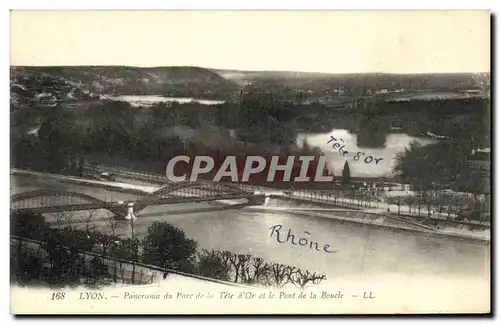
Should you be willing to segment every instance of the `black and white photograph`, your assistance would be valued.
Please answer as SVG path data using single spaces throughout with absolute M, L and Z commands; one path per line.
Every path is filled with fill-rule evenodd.
M 490 290 L 492 202 L 491 189 L 491 140 L 490 12 L 486 10 L 456 11 L 241 11 L 151 10 L 147 11 L 15 10 L 10 12 L 10 266 L 11 314 L 488 314 L 491 310 Z

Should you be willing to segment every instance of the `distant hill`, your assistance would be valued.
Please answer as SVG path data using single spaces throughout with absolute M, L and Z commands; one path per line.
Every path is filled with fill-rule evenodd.
M 167 67 L 95 66 L 53 66 L 51 67 L 11 67 L 11 110 L 32 106 L 35 103 L 45 102 L 49 105 L 62 101 L 74 101 L 90 99 L 98 99 L 102 95 L 162 95 L 174 97 L 193 97 L 201 99 L 227 100 L 242 90 L 250 92 L 272 92 L 283 97 L 294 97 L 297 92 L 307 92 L 310 99 L 326 96 L 333 97 L 342 92 L 346 96 L 357 96 L 375 92 L 381 89 L 392 91 L 399 89 L 412 90 L 450 91 L 486 88 L 490 85 L 490 73 L 432 74 L 388 74 L 378 73 L 356 74 L 339 74 L 275 71 L 247 71 L 212 69 L 185 66 Z
M 363 90 L 392 89 L 397 89 L 402 88 L 416 90 L 440 90 L 444 91 L 474 89 L 482 87 L 486 87 L 490 85 L 490 73 L 443 73 L 409 74 L 371 73 L 355 73 L 345 74 L 302 72 L 274 71 L 247 71 L 216 69 L 211 70 L 215 72 L 227 79 L 233 81 L 241 86 L 249 86 L 258 88 L 269 87 L 273 88 L 283 86 L 298 88 L 320 92 L 344 88 Z
M 11 90 L 13 84 L 23 85 L 28 91 L 41 92 L 49 92 L 46 90 L 55 89 L 61 85 L 68 85 L 84 92 L 99 95 L 164 95 L 188 97 L 192 96 L 210 99 L 224 99 L 238 89 L 234 83 L 207 69 L 195 67 L 156 67 L 148 68 L 121 66 L 58 66 L 56 67 L 11 67 Z M 49 82 L 46 88 L 41 81 L 51 79 L 55 82 Z M 22 84 L 30 84 L 27 88 Z
M 34 71 L 24 71 L 15 69 L 11 71 L 10 86 L 10 107 L 11 111 L 16 111 L 24 108 L 38 106 L 53 106 L 58 102 L 78 101 L 81 100 L 92 99 L 92 95 L 87 91 L 84 90 L 76 84 L 60 76 L 47 73 L 41 73 Z

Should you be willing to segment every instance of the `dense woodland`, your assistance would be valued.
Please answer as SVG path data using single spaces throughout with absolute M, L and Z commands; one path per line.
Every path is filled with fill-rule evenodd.
M 249 97 L 240 104 L 231 103 L 209 106 L 196 104 L 160 103 L 148 108 L 136 108 L 125 102 L 103 101 L 91 104 L 84 109 L 64 109 L 63 105 L 44 111 L 43 122 L 38 132 L 38 137 L 25 134 L 11 137 L 12 166 L 53 172 L 76 172 L 84 161 L 91 161 L 107 164 L 115 164 L 163 174 L 167 162 L 175 155 L 206 155 L 224 157 L 230 155 L 288 155 L 297 154 L 320 156 L 322 151 L 306 144 L 301 147 L 296 143 L 297 133 L 303 129 L 303 125 L 308 125 L 308 131 L 328 130 L 334 128 L 346 128 L 358 134 L 358 146 L 363 147 L 384 147 L 387 134 L 395 123 L 401 125 L 400 131 L 420 136 L 430 131 L 450 138 L 421 148 L 413 145 L 397 158 L 397 169 L 402 172 L 402 178 L 421 188 L 437 183 L 441 186 L 463 191 L 489 192 L 488 186 L 479 180 L 466 163 L 472 149 L 490 147 L 489 127 L 490 123 L 489 103 L 485 100 L 417 102 L 390 103 L 380 107 L 376 106 L 361 112 L 339 112 L 320 107 L 316 111 L 311 107 L 289 106 L 267 99 Z

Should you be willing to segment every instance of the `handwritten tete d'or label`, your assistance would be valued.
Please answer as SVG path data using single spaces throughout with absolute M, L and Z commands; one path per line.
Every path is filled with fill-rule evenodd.
M 330 135 L 330 139 L 331 138 L 327 143 L 328 144 L 332 142 L 333 141 L 335 141 L 336 142 L 332 144 L 333 148 L 334 149 L 338 149 L 339 153 L 343 154 L 341 155 L 343 156 L 347 155 L 349 153 L 346 149 L 345 151 L 345 145 L 343 145 L 344 141 L 341 137 L 339 140 L 343 143 L 339 143 L 337 139 L 334 137 Z
M 339 154 L 341 154 L 344 158 L 349 152 L 345 149 L 344 140 L 341 138 L 338 139 L 330 135 L 330 140 L 326 143 L 329 144 L 333 142 L 332 146 L 334 150 L 338 150 Z M 367 164 L 369 164 L 373 162 L 377 164 L 384 158 L 378 158 L 370 155 L 366 155 L 366 157 L 364 152 L 356 152 L 356 153 L 353 157 L 354 162 L 355 161 L 359 161 L 359 160 L 363 161 Z

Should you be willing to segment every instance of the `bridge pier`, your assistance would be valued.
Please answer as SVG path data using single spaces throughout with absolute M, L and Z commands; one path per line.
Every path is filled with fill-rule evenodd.
M 137 219 L 137 218 L 134 213 L 134 204 L 135 203 L 131 202 L 127 204 L 127 214 L 125 215 L 125 219 L 128 220 L 133 220 Z
M 248 198 L 249 204 L 252 205 L 266 205 L 269 199 L 270 199 L 269 195 L 261 193 L 258 191 L 256 191 L 252 197 Z

